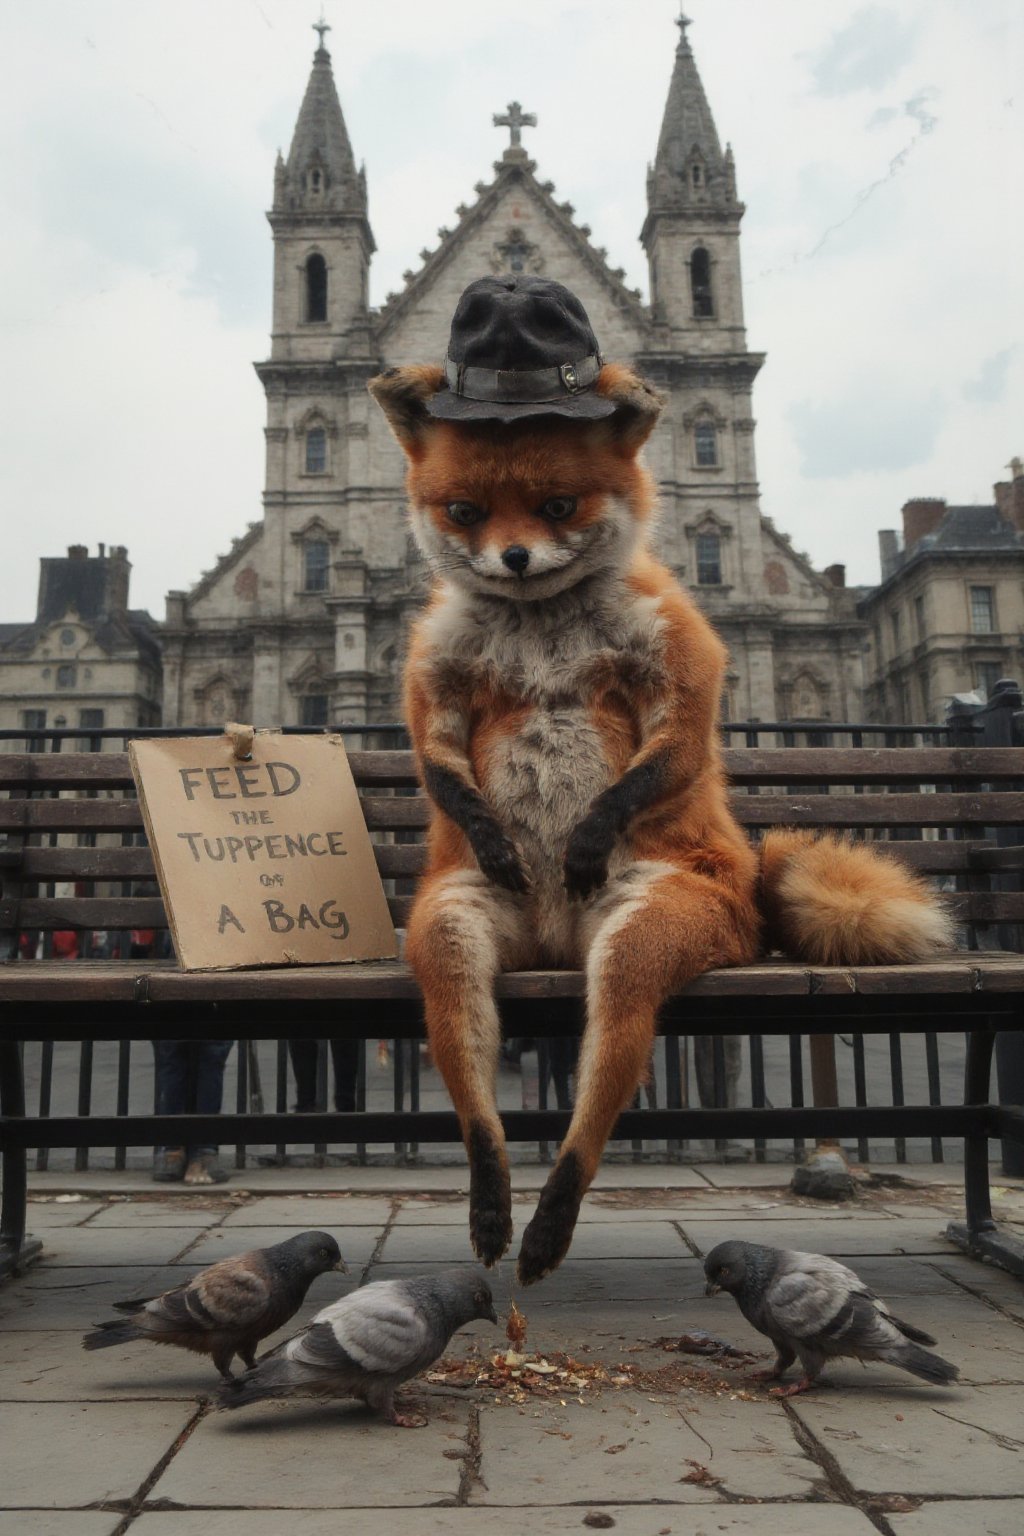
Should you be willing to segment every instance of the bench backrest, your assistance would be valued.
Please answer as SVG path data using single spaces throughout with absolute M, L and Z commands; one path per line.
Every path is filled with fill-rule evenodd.
M 779 825 L 839 830 L 882 842 L 886 853 L 943 882 L 971 946 L 993 947 L 1008 940 L 994 926 L 1024 922 L 1020 872 L 1024 866 L 1024 762 L 1017 748 L 858 748 L 730 749 L 724 753 L 736 815 L 755 837 L 763 829 Z M 126 753 L 0 753 L 0 940 L 11 955 L 19 931 L 162 929 L 167 925 L 159 896 L 138 893 L 139 884 L 156 879 Z M 412 880 L 422 869 L 428 809 L 409 751 L 355 751 L 349 754 L 382 877 L 389 882 L 391 913 L 400 926 L 408 911 Z

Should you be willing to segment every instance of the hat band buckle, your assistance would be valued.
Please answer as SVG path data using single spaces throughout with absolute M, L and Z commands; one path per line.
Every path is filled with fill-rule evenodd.
M 578 394 L 591 387 L 599 375 L 603 361 L 599 352 L 575 361 L 547 368 L 519 370 L 494 370 L 460 364 L 445 356 L 444 370 L 449 389 L 467 399 L 496 403 L 530 404 L 551 402 Z

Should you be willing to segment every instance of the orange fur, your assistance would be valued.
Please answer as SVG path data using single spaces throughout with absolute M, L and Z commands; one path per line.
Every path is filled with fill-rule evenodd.
M 658 1009 L 667 996 L 712 966 L 748 963 L 763 944 L 757 855 L 731 814 L 716 726 L 726 650 L 702 614 L 645 547 L 643 533 L 656 491 L 637 455 L 658 416 L 659 398 L 627 368 L 605 365 L 596 386 L 618 408 L 597 423 L 541 418 L 513 426 L 463 425 L 431 419 L 424 403 L 442 383 L 438 370 L 398 369 L 370 385 L 406 451 L 414 531 L 437 576 L 432 602 L 413 630 L 406 672 L 406 717 L 425 776 L 438 793 L 428 841 L 428 863 L 409 924 L 408 955 L 423 990 L 428 1032 L 462 1127 L 471 1164 L 471 1237 L 481 1258 L 493 1263 L 512 1235 L 508 1173 L 494 1087 L 500 1031 L 493 990 L 500 969 L 580 965 L 587 973 L 587 1014 L 573 1121 L 519 1252 L 520 1278 L 534 1281 L 558 1264 L 568 1248 L 581 1201 L 615 1121 L 646 1072 Z M 944 941 L 947 927 L 929 893 L 897 866 L 837 840 L 779 833 L 765 838 L 761 863 L 764 910 L 771 936 L 798 957 L 829 964 L 917 957 Z M 529 581 L 518 582 L 500 559 L 511 544 L 529 551 Z M 575 497 L 573 515 L 553 522 L 544 512 L 550 497 Z M 448 511 L 453 503 L 471 503 L 475 520 L 461 527 Z

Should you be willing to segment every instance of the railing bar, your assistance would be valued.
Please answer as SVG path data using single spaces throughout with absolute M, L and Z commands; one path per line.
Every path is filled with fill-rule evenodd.
M 51 1111 L 52 1081 L 54 1053 L 54 1041 L 45 1039 L 42 1043 L 40 1063 L 39 1106 L 39 1118 L 49 1118 Z M 50 1148 L 41 1146 L 37 1151 L 36 1164 L 36 1171 L 48 1171 Z
M 855 1102 L 858 1106 L 867 1106 L 865 1046 L 863 1033 L 857 1031 L 853 1036 L 853 1062 L 854 1068 Z M 862 1134 L 858 1139 L 858 1159 L 863 1165 L 870 1161 L 871 1152 L 869 1139 Z
M 763 1108 L 766 1104 L 766 1094 L 764 1066 L 763 1037 L 758 1033 L 752 1033 L 749 1037 L 750 1068 L 751 1076 L 751 1097 L 752 1107 Z M 765 1136 L 757 1136 L 754 1141 L 755 1153 L 755 1161 L 762 1163 L 766 1160 L 766 1150 L 767 1144 Z
M 244 1114 L 249 1110 L 249 1076 L 248 1041 L 239 1039 L 236 1043 L 237 1059 L 236 1094 L 237 1113 Z M 245 1168 L 246 1158 L 246 1142 L 240 1141 L 235 1143 L 235 1167 L 240 1170 Z
M 802 1037 L 801 1033 L 790 1033 L 788 1037 L 789 1043 L 790 1087 L 790 1101 L 793 1108 L 802 1108 L 804 1104 L 804 1090 Z M 799 1157 L 804 1152 L 805 1142 L 802 1137 L 794 1137 L 793 1142 L 794 1156 Z
M 928 1031 L 924 1035 L 929 1101 L 933 1105 L 941 1105 L 941 1081 L 937 1034 L 933 1031 Z M 943 1138 L 934 1135 L 931 1139 L 931 1158 L 933 1163 L 940 1164 L 944 1162 Z
M 892 1102 L 894 1106 L 903 1106 L 905 1102 L 901 1035 L 897 1031 L 890 1031 L 889 1036 L 890 1064 L 892 1087 Z M 897 1135 L 894 1139 L 896 1159 L 899 1164 L 907 1162 L 906 1149 L 906 1138 Z
M 131 1040 L 118 1040 L 118 1053 L 116 1100 L 116 1113 L 120 1118 L 129 1114 L 130 1100 L 130 1084 Z M 115 1149 L 114 1164 L 115 1170 L 122 1171 L 126 1166 L 126 1148 L 118 1145 Z
M 83 1040 L 80 1047 L 77 1106 L 77 1112 L 80 1117 L 88 1117 L 91 1111 L 93 1061 L 94 1057 L 94 1042 L 90 1040 Z M 75 1172 L 86 1171 L 89 1166 L 89 1147 L 78 1147 L 75 1154 Z

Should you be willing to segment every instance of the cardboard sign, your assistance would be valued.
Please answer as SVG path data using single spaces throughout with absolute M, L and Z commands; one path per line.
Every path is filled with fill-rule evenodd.
M 218 970 L 290 964 L 321 964 L 396 957 L 396 936 L 341 736 L 286 736 L 270 731 L 255 732 L 249 757 L 238 757 L 239 732 L 233 736 L 131 741 L 128 753 L 180 964 L 187 970 Z

